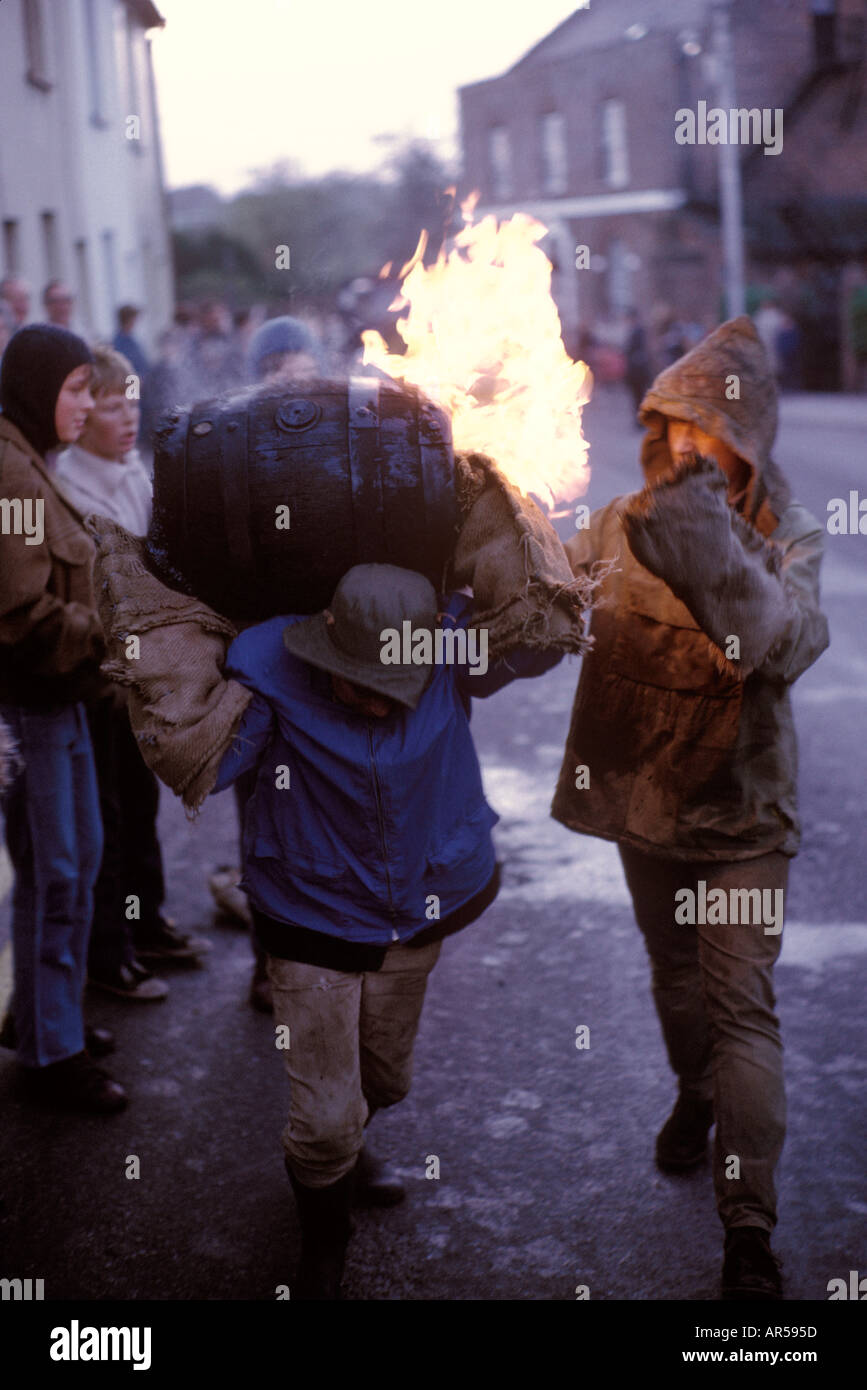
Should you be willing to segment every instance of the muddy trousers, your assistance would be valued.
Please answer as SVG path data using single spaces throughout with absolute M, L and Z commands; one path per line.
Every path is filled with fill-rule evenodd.
M 731 903 L 731 889 L 786 889 L 790 859 L 777 852 L 746 861 L 689 863 L 657 859 L 620 845 L 620 853 L 635 912 L 651 960 L 652 990 L 670 1062 L 684 1096 L 713 1101 L 716 1126 L 713 1173 L 718 1212 L 725 1227 L 760 1226 L 770 1232 L 776 1223 L 774 1172 L 784 1142 L 786 1114 L 782 1049 L 771 971 L 780 951 L 782 935 L 767 933 L 764 922 L 733 925 L 681 924 L 675 921 L 677 891 L 688 888 L 700 896 L 699 881 L 704 880 L 707 895 L 721 887 Z M 768 904 L 778 899 L 766 894 Z
M 268 969 L 273 991 L 275 1025 L 286 1025 L 289 1033 L 277 1034 L 285 1064 L 291 1083 L 290 1113 L 282 1138 L 287 1161 L 297 1179 L 307 1187 L 320 1188 L 337 1182 L 354 1167 L 362 1145 L 365 1124 L 371 1111 L 398 1103 L 409 1091 L 412 1073 L 412 1055 L 429 975 L 440 954 L 441 942 L 416 949 L 398 944 L 389 947 L 379 971 L 349 972 L 268 957 Z

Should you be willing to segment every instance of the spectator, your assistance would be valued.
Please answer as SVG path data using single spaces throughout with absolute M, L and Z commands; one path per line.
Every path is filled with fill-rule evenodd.
M 75 301 L 75 296 L 66 284 L 58 279 L 52 279 L 46 286 L 43 292 L 43 303 L 49 323 L 68 330 L 72 319 L 72 312 Z
M 11 317 L 4 302 L 0 299 L 0 360 L 13 333 L 13 329 Z
M 849 328 L 853 354 L 856 366 L 856 388 L 861 391 L 867 390 L 867 283 L 858 286 L 853 292 L 849 302 Z
M 652 380 L 651 362 L 646 329 L 642 323 L 638 311 L 633 308 L 628 311 L 628 333 L 625 350 L 626 364 L 626 379 L 632 399 L 633 419 L 637 412 L 641 401 Z M 636 421 L 637 428 L 641 428 L 640 422 Z
M 162 860 L 157 834 L 158 784 L 141 757 L 129 723 L 125 702 L 112 695 L 87 712 L 98 777 L 105 846 L 95 893 L 94 917 L 88 960 L 90 982 L 102 990 L 133 1002 L 164 999 L 169 987 L 150 973 L 149 965 L 194 961 L 210 947 L 207 941 L 182 935 L 160 912 L 165 893 Z M 84 516 L 94 513 L 111 518 L 135 535 L 144 536 L 150 523 L 152 504 L 151 483 L 134 447 L 139 421 L 139 403 L 126 397 L 126 381 L 133 364 L 113 349 L 97 346 L 91 390 L 95 402 L 78 442 L 62 453 L 57 460 L 57 479 L 62 491 Z M 136 896 L 139 916 L 128 920 L 125 908 L 130 893 Z
M 780 352 L 780 337 L 790 322 L 788 315 L 784 313 L 775 297 L 767 296 L 753 316 L 756 330 L 770 361 L 776 382 L 780 381 L 782 366 Z
M 140 312 L 136 307 L 130 304 L 125 304 L 118 309 L 118 330 L 113 340 L 113 347 L 127 358 L 131 364 L 132 371 L 143 381 L 147 374 L 150 364 L 143 348 L 134 335 L 133 331 Z
M 25 325 L 29 317 L 30 309 L 30 288 L 23 280 L 16 276 L 10 275 L 3 278 L 0 282 L 0 297 L 10 316 L 13 332 Z
M 158 339 L 156 358 L 143 382 L 141 402 L 141 421 L 140 438 L 147 447 L 151 447 L 153 433 L 164 413 L 172 407 L 177 406 L 195 394 L 185 364 L 188 351 L 188 340 L 185 336 L 185 331 L 176 326 L 163 332 Z
M 85 1032 L 82 999 L 95 884 L 103 848 L 94 761 L 83 701 L 102 697 L 108 686 L 98 669 L 105 650 L 92 583 L 93 547 L 77 513 L 58 490 L 45 460 L 50 449 L 77 440 L 93 402 L 89 389 L 93 357 L 83 340 L 56 326 L 31 325 L 12 336 L 0 369 L 0 483 L 4 495 L 20 498 L 39 520 L 35 535 L 0 533 L 0 713 L 20 749 L 23 766 L 3 796 L 7 844 L 15 872 L 12 919 L 14 959 L 14 1007 L 3 1028 L 3 1043 L 15 1045 L 25 1091 L 51 1104 L 104 1113 L 121 1109 L 128 1101 L 122 1088 L 93 1063 L 92 1053 L 112 1050 L 111 1036 Z
M 200 306 L 199 327 L 193 338 L 189 361 L 196 394 L 208 397 L 213 397 L 241 385 L 243 380 L 243 365 L 228 310 L 221 302 L 208 300 Z
M 312 331 L 300 319 L 284 316 L 266 321 L 252 337 L 248 354 L 248 367 L 250 375 L 255 381 L 290 380 L 303 380 L 319 375 L 322 370 L 321 350 Z
M 311 379 L 321 371 L 321 351 L 311 330 L 298 319 L 285 316 L 267 320 L 252 337 L 248 355 L 248 371 L 255 380 L 271 382 Z M 252 1006 L 261 1012 L 272 1012 L 272 995 L 265 952 L 257 938 L 245 895 L 239 886 L 241 871 L 239 867 L 222 864 L 209 879 L 210 890 L 223 916 L 242 921 L 251 928 L 255 965 L 248 998 Z M 255 772 L 251 771 L 238 777 L 233 786 L 242 836 L 246 806 L 255 788 Z

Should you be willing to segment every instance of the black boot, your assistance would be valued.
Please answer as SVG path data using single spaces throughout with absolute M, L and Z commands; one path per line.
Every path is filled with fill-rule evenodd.
M 322 1188 L 311 1188 L 301 1184 L 295 1176 L 287 1158 L 285 1164 L 295 1196 L 302 1233 L 301 1258 L 292 1296 L 301 1301 L 339 1301 L 346 1251 L 351 1232 L 350 1215 L 354 1186 L 354 1170 L 335 1183 Z
M 116 1050 L 116 1042 L 113 1034 L 108 1030 L 85 1025 L 84 1030 L 85 1049 L 92 1058 L 100 1058 L 108 1055 Z M 10 1006 L 7 1011 L 0 1028 L 0 1047 L 14 1051 L 17 1049 L 17 1031 L 14 1015 Z
M 722 1300 L 775 1301 L 782 1299 L 782 1282 L 779 1261 L 770 1248 L 770 1236 L 764 1228 L 746 1226 L 732 1228 L 726 1232 L 722 1288 Z
M 656 1164 L 663 1172 L 685 1173 L 699 1166 L 706 1158 L 708 1133 L 713 1123 L 713 1102 L 681 1096 L 656 1139 Z
M 371 1151 L 369 1146 L 365 1141 L 359 1154 L 355 1170 L 354 1202 L 359 1206 L 390 1207 L 399 1204 L 406 1197 L 406 1190 L 395 1170 Z M 367 1129 L 379 1108 L 367 1098 L 368 1115 L 364 1125 Z
M 17 1047 L 17 1032 L 15 1024 L 14 1015 L 10 1005 L 7 1010 L 0 1026 L 0 1047 L 10 1050 L 15 1051 Z
M 389 1207 L 399 1204 L 406 1197 L 406 1190 L 395 1170 L 375 1155 L 366 1143 L 359 1154 L 355 1170 L 355 1202 L 362 1206 Z

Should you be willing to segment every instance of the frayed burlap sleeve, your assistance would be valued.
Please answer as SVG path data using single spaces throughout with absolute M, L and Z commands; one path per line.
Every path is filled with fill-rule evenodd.
M 232 624 L 197 599 L 168 588 L 152 574 L 145 561 L 144 542 L 107 518 L 91 517 L 87 527 L 97 546 L 95 589 L 109 654 L 101 669 L 111 679 L 129 688 L 129 710 L 131 725 L 143 757 L 149 768 L 193 810 L 198 808 L 214 786 L 220 762 L 238 727 L 252 692 L 222 675 L 226 651 L 237 630 Z
M 487 457 L 475 454 L 455 456 L 458 503 L 464 518 L 451 564 L 450 584 L 471 587 L 477 604 L 472 626 L 488 630 L 489 659 L 495 662 L 520 646 L 583 653 L 591 644 L 582 613 L 590 606 L 595 582 L 586 576 L 574 576 L 566 553 L 553 527 L 533 501 L 519 493 Z

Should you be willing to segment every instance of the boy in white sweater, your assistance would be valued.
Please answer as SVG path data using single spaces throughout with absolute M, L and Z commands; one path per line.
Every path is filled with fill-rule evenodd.
M 105 835 L 104 857 L 97 886 L 88 961 L 89 981 L 103 990 L 132 1001 L 161 1000 L 168 992 L 167 984 L 150 973 L 150 964 L 195 961 L 211 943 L 182 935 L 161 914 L 164 886 L 161 852 L 157 838 L 158 783 L 141 758 L 123 702 L 111 698 L 88 712 L 96 760 Z M 112 348 L 96 346 L 91 390 L 95 403 L 78 442 L 64 451 L 57 460 L 57 484 L 83 516 L 94 514 L 110 517 L 135 535 L 145 536 L 151 520 L 152 484 L 135 448 L 139 419 L 139 400 L 127 398 L 127 385 L 135 372 L 127 359 Z M 127 918 L 130 895 L 137 897 L 139 917 Z

